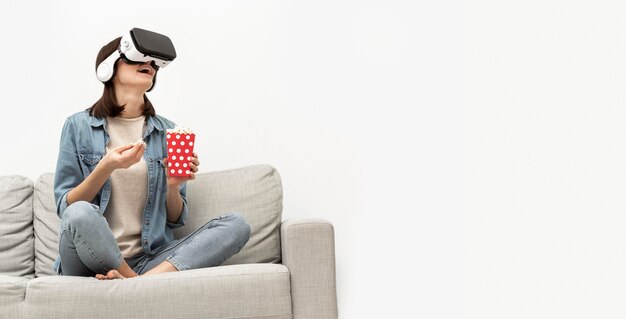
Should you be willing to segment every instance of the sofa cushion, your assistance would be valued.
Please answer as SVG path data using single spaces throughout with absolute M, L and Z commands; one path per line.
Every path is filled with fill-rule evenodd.
M 276 169 L 268 165 L 255 165 L 228 170 L 200 173 L 196 175 L 196 179 L 187 183 L 187 197 L 189 208 L 189 214 L 185 225 L 174 230 L 175 238 L 181 238 L 197 229 L 213 218 L 233 212 L 240 213 L 251 226 L 251 238 L 240 252 L 226 261 L 223 265 L 247 263 L 280 263 L 280 225 L 282 217 L 282 185 L 280 176 Z M 55 275 L 52 265 L 58 253 L 58 239 L 59 219 L 56 214 L 53 192 L 53 173 L 46 173 L 39 178 L 35 187 L 35 228 L 36 234 L 35 255 L 37 276 Z
M 93 277 L 61 276 L 50 276 L 33 279 L 28 283 L 25 305 L 25 318 L 177 318 L 292 318 L 291 310 L 290 279 L 288 269 L 281 264 L 244 264 L 198 269 L 181 272 L 163 273 L 122 280 L 98 280 Z
M 222 265 L 249 263 L 280 263 L 280 227 L 282 216 L 282 185 L 280 175 L 274 167 L 267 165 L 255 165 L 234 169 L 197 174 L 195 180 L 188 182 L 187 197 L 189 208 L 189 213 L 186 225 L 174 230 L 175 237 L 180 238 L 202 226 L 211 219 L 220 215 L 237 212 L 241 214 L 251 227 L 251 238 L 240 252 L 226 261 Z
M 20 176 L 0 176 L 0 274 L 12 276 L 25 276 L 34 277 L 34 254 L 33 223 L 33 182 L 26 177 Z
M 54 173 L 48 173 L 42 175 L 36 182 L 34 188 L 34 198 L 33 203 L 34 215 L 33 224 L 35 232 L 35 277 L 56 275 L 52 268 L 53 263 L 58 254 L 58 235 L 60 224 L 60 220 L 56 214 L 56 206 L 53 193 L 53 189 Z
M 29 279 L 24 277 L 19 277 L 0 275 L 0 317 L 5 318 L 22 318 L 22 310 L 23 302 L 26 293 L 26 289 Z

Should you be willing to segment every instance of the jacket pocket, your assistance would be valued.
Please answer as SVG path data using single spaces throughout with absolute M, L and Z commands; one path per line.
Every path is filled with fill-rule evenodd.
M 88 154 L 79 154 L 80 164 L 86 176 L 95 170 L 95 168 L 102 158 L 102 155 L 98 154 L 92 154 L 86 153 Z

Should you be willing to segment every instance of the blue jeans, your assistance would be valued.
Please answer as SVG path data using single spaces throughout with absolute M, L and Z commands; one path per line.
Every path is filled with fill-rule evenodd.
M 158 248 L 151 254 L 141 253 L 125 259 L 129 266 L 139 275 L 143 274 L 166 260 L 180 271 L 184 270 L 211 267 L 220 265 L 229 258 L 239 252 L 248 241 L 250 236 L 250 228 L 241 215 L 235 213 L 214 218 L 198 229 L 185 237 L 174 240 Z M 78 202 L 66 208 L 61 221 L 61 232 L 59 238 L 59 252 L 61 256 L 61 267 L 63 275 L 83 276 L 95 276 L 95 274 L 106 274 L 109 270 L 119 268 L 122 260 L 121 252 L 104 216 L 97 212 L 98 206 L 85 202 Z

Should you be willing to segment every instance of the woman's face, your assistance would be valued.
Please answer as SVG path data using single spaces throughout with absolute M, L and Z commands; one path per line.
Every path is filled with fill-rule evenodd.
M 135 64 L 128 64 L 122 59 L 117 60 L 117 69 L 115 77 L 113 80 L 114 85 L 118 87 L 120 86 L 142 90 L 144 92 L 148 90 L 152 87 L 153 81 L 156 71 L 151 61 Z

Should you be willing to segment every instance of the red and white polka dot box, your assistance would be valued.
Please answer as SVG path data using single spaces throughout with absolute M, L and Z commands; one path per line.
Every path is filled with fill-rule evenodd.
M 188 129 L 174 128 L 176 129 L 168 129 L 166 133 L 168 164 L 169 176 L 180 176 L 185 177 L 190 176 L 191 170 L 189 164 L 193 155 L 193 151 L 195 142 L 195 133 Z

